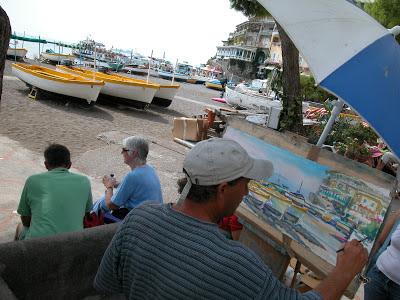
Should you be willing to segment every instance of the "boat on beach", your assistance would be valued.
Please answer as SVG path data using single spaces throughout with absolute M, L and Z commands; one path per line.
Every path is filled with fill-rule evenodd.
M 127 77 L 115 74 L 108 74 L 91 70 L 75 67 L 70 67 L 60 65 L 56 66 L 58 71 L 68 73 L 87 78 L 93 78 L 104 81 L 105 84 L 101 90 L 101 94 L 113 97 L 119 98 L 140 108 L 148 108 L 160 86 L 159 84 L 151 83 L 147 83 L 144 81 L 140 81 Z
M 159 84 L 159 88 L 154 97 L 151 103 L 151 104 L 162 107 L 168 107 L 170 106 L 180 87 L 180 85 L 178 84 L 169 84 L 165 85 L 163 84 Z M 146 83 L 147 81 L 139 79 L 133 78 L 136 81 L 142 82 Z
M 7 50 L 7 56 L 13 57 L 17 59 L 23 59 L 26 55 L 28 51 L 27 49 L 23 48 L 15 48 L 9 47 Z
M 172 80 L 173 77 L 175 81 L 182 82 L 187 82 L 187 81 L 189 77 L 188 75 L 179 73 L 168 72 L 160 70 L 158 72 L 158 76 L 164 79 L 168 80 Z
M 42 59 L 45 60 L 46 60 L 52 63 L 59 63 L 64 60 L 71 61 L 71 62 L 74 61 L 75 57 L 72 55 L 64 54 L 60 53 L 56 53 L 52 51 L 48 51 L 48 49 L 46 52 L 42 52 L 41 55 Z
M 14 75 L 30 87 L 35 87 L 45 91 L 68 96 L 77 98 L 84 99 L 90 104 L 96 101 L 101 89 L 104 85 L 104 81 L 98 80 L 88 79 L 80 76 L 62 73 L 42 66 L 24 64 L 16 63 L 12 63 L 12 71 Z
M 165 84 L 157 83 L 150 81 L 149 82 L 149 83 L 154 84 L 158 84 L 159 88 L 157 92 L 156 92 L 152 101 L 151 104 L 162 107 L 168 107 L 170 106 L 180 87 L 180 85 L 178 84 Z M 138 82 L 147 83 L 147 81 L 145 80 L 132 77 L 127 77 L 119 75 L 115 75 L 124 78 L 133 80 Z
M 206 87 L 212 89 L 214 89 L 222 91 L 223 89 L 222 85 L 220 81 L 216 79 L 212 79 L 207 81 L 206 80 L 205 85 Z

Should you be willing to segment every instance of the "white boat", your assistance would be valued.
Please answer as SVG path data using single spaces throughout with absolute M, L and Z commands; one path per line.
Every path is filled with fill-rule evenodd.
M 7 56 L 11 56 L 16 58 L 17 59 L 23 59 L 26 55 L 28 50 L 24 48 L 15 48 L 9 47 L 7 51 Z
M 145 66 L 141 67 L 126 66 L 124 67 L 123 67 L 121 71 L 126 72 L 128 74 L 146 75 L 148 74 L 148 68 L 144 67 Z
M 151 103 L 152 104 L 163 107 L 168 107 L 170 106 L 180 87 L 180 85 L 175 83 L 176 84 L 166 84 L 156 83 L 149 81 L 149 83 L 155 84 L 159 84 L 159 88 L 154 97 Z M 139 82 L 146 83 L 148 81 L 141 79 L 129 77 L 131 79 Z
M 76 67 L 70 67 L 57 65 L 57 69 L 58 71 L 76 75 L 85 77 L 86 78 L 94 78 L 106 82 L 101 91 L 102 94 L 123 99 L 136 105 L 142 108 L 146 108 L 152 101 L 160 86 L 159 84 L 152 83 L 148 83 L 131 78 L 122 76 L 115 74 L 107 74 L 99 72 Z
M 227 85 L 225 88 L 225 95 L 226 103 L 232 106 L 242 108 L 261 111 L 268 111 L 270 107 L 274 107 L 282 110 L 282 105 L 280 101 L 274 99 L 273 95 L 253 90 L 250 89 L 241 84 L 233 88 Z
M 175 84 L 172 85 L 160 85 L 160 87 L 153 99 L 152 104 L 163 107 L 167 107 L 171 105 L 173 99 L 176 95 L 181 85 Z
M 57 53 L 42 52 L 41 55 L 43 59 L 54 63 L 59 63 L 64 60 L 73 61 L 74 61 L 75 57 L 72 55 Z
M 79 76 L 58 72 L 54 70 L 40 66 L 14 63 L 12 65 L 12 70 L 13 74 L 29 86 L 38 88 L 42 90 L 68 96 L 85 99 L 89 104 L 96 101 L 101 89 L 104 85 L 104 82 L 99 80 L 89 80 Z

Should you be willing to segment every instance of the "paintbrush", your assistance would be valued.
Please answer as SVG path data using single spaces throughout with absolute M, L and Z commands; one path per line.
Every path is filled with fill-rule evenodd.
M 368 237 L 366 237 L 360 240 L 357 241 L 360 243 L 366 240 Z M 344 247 L 340 249 L 335 252 L 338 253 L 342 251 L 344 251 Z

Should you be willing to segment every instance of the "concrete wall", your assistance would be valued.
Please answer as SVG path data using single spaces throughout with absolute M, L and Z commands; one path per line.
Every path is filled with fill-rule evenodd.
M 78 232 L 57 235 L 50 237 L 0 244 L 0 299 L 4 300 L 13 299 L 82 299 L 88 296 L 97 295 L 92 284 L 102 257 L 117 228 L 118 224 L 111 224 L 88 229 Z

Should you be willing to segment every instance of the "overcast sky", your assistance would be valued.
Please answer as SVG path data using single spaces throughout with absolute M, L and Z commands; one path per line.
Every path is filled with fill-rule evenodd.
M 0 0 L 0 4 L 7 13 L 10 19 L 13 32 L 21 33 L 25 31 L 27 35 L 39 35 L 44 38 L 60 40 L 64 42 L 75 43 L 89 36 L 97 41 L 102 42 L 108 48 L 132 49 L 149 57 L 153 48 L 155 57 L 162 57 L 164 50 L 167 58 L 175 63 L 176 59 L 194 64 L 204 63 L 216 53 L 216 46 L 222 45 L 221 41 L 227 39 L 230 32 L 234 31 L 236 25 L 246 20 L 243 14 L 235 11 L 230 8 L 229 0 L 148 0 L 140 1 L 116 0 L 112 1 L 72 0 L 65 1 L 45 0 Z

